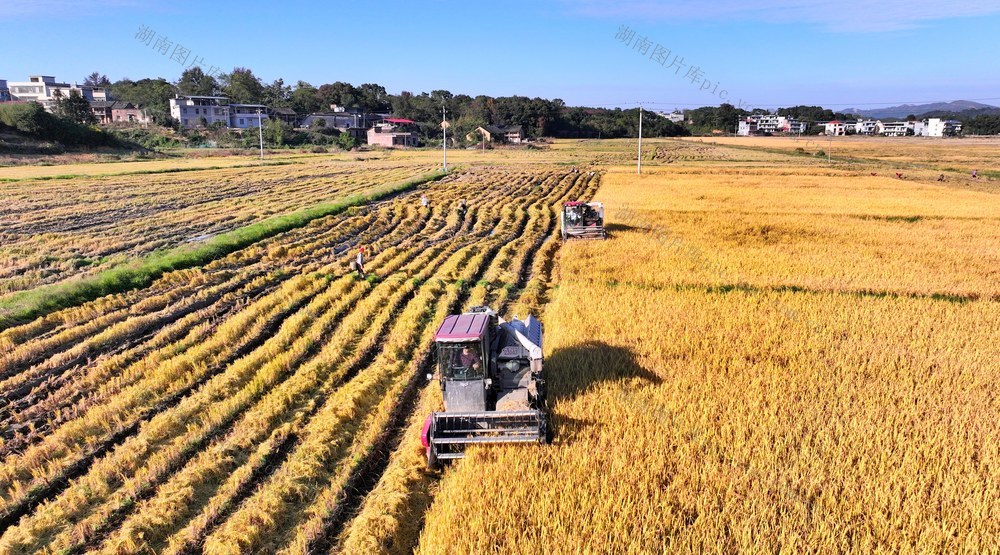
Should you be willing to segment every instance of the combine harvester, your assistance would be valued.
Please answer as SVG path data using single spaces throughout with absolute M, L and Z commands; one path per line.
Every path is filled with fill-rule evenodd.
M 445 318 L 435 334 L 437 373 L 444 399 L 445 411 L 432 413 L 425 423 L 422 433 L 422 443 L 426 451 L 428 467 L 433 468 L 441 461 L 463 458 L 466 445 L 497 443 L 549 443 L 552 439 L 545 404 L 545 384 L 542 378 L 542 329 L 539 321 L 530 316 L 523 320 L 505 321 L 489 308 L 480 306 L 460 315 L 451 315 Z
M 565 241 L 572 238 L 591 239 L 606 239 L 607 235 L 604 225 L 604 211 L 603 204 L 599 202 L 570 201 L 564 203 L 560 217 L 562 239 Z

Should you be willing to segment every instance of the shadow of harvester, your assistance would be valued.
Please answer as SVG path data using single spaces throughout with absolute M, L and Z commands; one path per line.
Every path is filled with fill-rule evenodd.
M 549 405 L 557 407 L 559 403 L 571 401 L 599 383 L 638 379 L 652 385 L 658 385 L 663 381 L 658 375 L 640 365 L 634 352 L 628 348 L 610 345 L 599 341 L 589 341 L 574 346 L 558 349 L 545 359 L 545 375 L 548 388 Z M 568 418 L 555 413 L 553 419 L 556 435 L 563 435 L 564 439 L 571 438 L 593 423 L 588 421 Z
M 606 223 L 605 226 L 605 230 L 609 233 L 614 233 L 630 231 L 650 231 L 650 228 L 642 227 L 638 226 L 634 226 L 622 223 Z

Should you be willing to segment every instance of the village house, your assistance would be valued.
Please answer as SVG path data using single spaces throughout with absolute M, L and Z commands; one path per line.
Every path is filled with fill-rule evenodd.
M 736 134 L 743 136 L 761 135 L 772 134 L 803 134 L 807 129 L 808 125 L 804 122 L 791 118 L 774 114 L 755 114 L 738 120 Z
M 882 135 L 887 136 L 906 136 L 914 134 L 914 122 L 910 121 L 896 121 L 892 122 L 882 122 Z
M 256 128 L 265 124 L 270 118 L 267 107 L 260 104 L 229 104 L 229 119 L 228 126 L 232 128 L 244 129 L 251 128 Z
M 858 120 L 855 124 L 855 133 L 859 135 L 874 135 L 881 134 L 882 130 L 882 125 L 880 121 L 876 120 Z
M 411 130 L 416 123 L 408 119 L 396 118 L 387 118 L 376 124 L 371 128 L 367 130 L 367 141 L 369 145 L 377 145 L 385 147 L 413 147 L 418 146 L 418 136 L 416 132 Z
M 105 124 L 114 123 L 148 123 L 150 120 L 145 112 L 130 102 L 104 100 L 90 102 L 91 109 L 99 123 Z
M 824 123 L 824 134 L 828 136 L 843 136 L 847 134 L 848 124 L 837 120 Z
M 82 97 L 89 102 L 98 101 L 108 101 L 106 90 L 102 87 L 63 83 L 57 82 L 54 76 L 29 75 L 29 81 L 21 82 L 10 81 L 7 85 L 9 92 L 10 100 L 29 101 L 39 102 L 47 111 L 53 112 L 57 99 L 68 97 L 72 90 L 78 91 Z
M 169 101 L 171 117 L 179 122 L 183 128 L 193 128 L 211 125 L 220 121 L 225 127 L 230 125 L 230 109 L 228 97 L 210 96 L 183 96 L 179 95 Z
M 502 143 L 519 144 L 524 141 L 523 127 L 519 125 L 502 127 L 502 126 L 487 125 L 478 127 L 473 131 L 466 135 L 466 140 L 472 142 L 480 138 L 488 143 Z
M 926 121 L 926 135 L 933 137 L 955 136 L 961 134 L 962 128 L 962 122 L 955 120 L 945 120 L 941 118 L 931 118 Z

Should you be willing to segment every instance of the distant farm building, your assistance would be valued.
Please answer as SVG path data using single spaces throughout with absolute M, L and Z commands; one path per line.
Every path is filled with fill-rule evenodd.
M 770 114 L 756 114 L 738 120 L 737 131 L 737 135 L 745 136 L 775 134 L 801 134 L 805 132 L 807 128 L 807 124 L 794 118 Z
M 89 102 L 96 101 L 108 101 L 106 90 L 102 87 L 64 83 L 60 83 L 52 76 L 33 75 L 29 77 L 29 81 L 23 82 L 6 82 L 7 94 L 14 100 L 39 102 L 47 111 L 53 111 L 57 100 L 68 97 L 72 90 L 78 91 L 83 98 Z
M 847 134 L 848 124 L 837 120 L 835 120 L 824 123 L 824 134 L 828 136 L 843 136 Z
M 145 123 L 150 121 L 147 115 L 139 108 L 130 102 L 120 101 L 110 101 L 105 100 L 90 102 L 91 109 L 99 123 L 105 124 L 112 123 Z
M 961 134 L 962 128 L 962 122 L 955 120 L 946 120 L 939 118 L 931 118 L 926 121 L 926 135 L 934 137 L 955 136 Z
M 524 141 L 524 135 L 522 126 L 518 125 L 505 127 L 499 126 L 487 125 L 478 127 L 472 132 L 466 135 L 466 140 L 471 142 L 481 139 L 489 143 L 502 143 L 519 144 Z
M 397 118 L 386 118 L 367 131 L 367 141 L 369 145 L 377 145 L 385 147 L 414 147 L 418 146 L 418 136 L 416 132 L 412 130 L 416 124 L 412 120 Z

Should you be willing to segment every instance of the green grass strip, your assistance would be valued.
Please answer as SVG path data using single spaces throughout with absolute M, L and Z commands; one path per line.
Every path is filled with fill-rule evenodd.
M 273 236 L 305 225 L 315 219 L 340 213 L 349 208 L 359 206 L 413 189 L 418 186 L 442 178 L 445 174 L 436 171 L 396 183 L 374 188 L 364 193 L 358 193 L 334 201 L 321 203 L 290 213 L 269 218 L 253 224 L 214 236 L 196 245 L 185 245 L 151 253 L 128 263 L 111 268 L 81 279 L 48 285 L 17 293 L 0 301 L 0 331 L 59 309 L 75 306 L 108 295 L 148 286 L 166 272 L 199 266 Z

